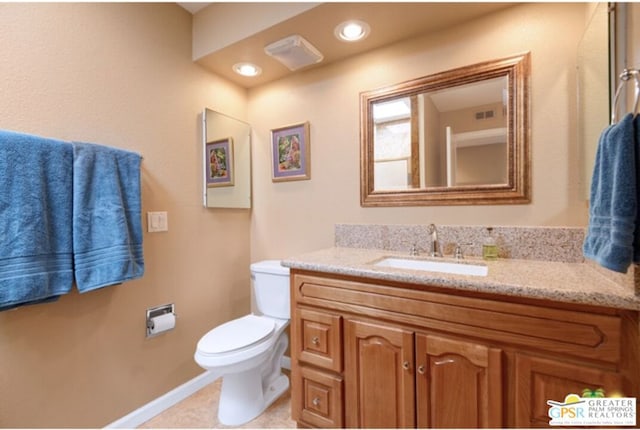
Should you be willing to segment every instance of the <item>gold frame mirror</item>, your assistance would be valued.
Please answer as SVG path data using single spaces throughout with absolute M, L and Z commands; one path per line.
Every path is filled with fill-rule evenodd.
M 530 202 L 529 96 L 530 54 L 525 53 L 509 57 L 458 68 L 360 94 L 361 158 L 361 203 L 362 207 L 381 206 L 467 205 L 486 204 L 522 204 Z

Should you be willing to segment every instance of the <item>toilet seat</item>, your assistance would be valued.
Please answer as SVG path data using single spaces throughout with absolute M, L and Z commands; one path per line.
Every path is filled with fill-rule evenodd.
M 275 321 L 271 319 L 251 314 L 223 324 L 211 330 L 198 342 L 197 349 L 203 355 L 212 356 L 234 352 L 248 347 L 252 347 L 270 337 L 275 329 Z

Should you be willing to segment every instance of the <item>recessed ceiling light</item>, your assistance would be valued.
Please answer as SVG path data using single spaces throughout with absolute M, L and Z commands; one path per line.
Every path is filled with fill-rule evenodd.
M 339 39 L 344 41 L 351 42 L 358 41 L 363 39 L 367 37 L 370 31 L 370 26 L 365 22 L 357 20 L 352 20 L 341 23 L 337 26 L 334 31 L 335 36 Z
M 233 66 L 233 70 L 237 73 L 243 76 L 251 77 L 256 76 L 262 73 L 262 69 L 254 64 L 245 62 L 246 63 L 238 63 Z

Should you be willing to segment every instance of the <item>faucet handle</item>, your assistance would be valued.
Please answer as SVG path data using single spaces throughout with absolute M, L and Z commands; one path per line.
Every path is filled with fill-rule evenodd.
M 414 242 L 410 248 L 409 253 L 412 256 L 418 256 L 420 252 L 421 248 L 418 247 L 417 243 Z
M 463 243 L 456 243 L 455 249 L 454 252 L 454 258 L 457 259 L 464 259 L 464 257 L 462 247 L 465 246 L 470 246 L 474 244 L 469 242 L 465 242 Z

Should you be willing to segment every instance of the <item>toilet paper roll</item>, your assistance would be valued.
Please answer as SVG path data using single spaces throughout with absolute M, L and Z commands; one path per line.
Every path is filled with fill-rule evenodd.
M 162 315 L 151 318 L 151 322 L 149 330 L 150 335 L 158 334 L 172 329 L 175 327 L 175 314 L 171 313 L 167 313 Z

